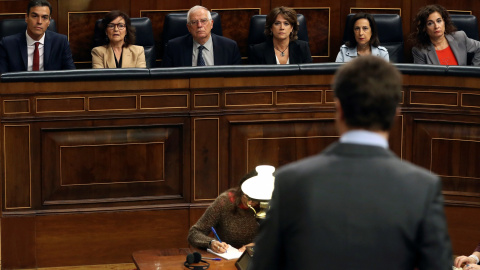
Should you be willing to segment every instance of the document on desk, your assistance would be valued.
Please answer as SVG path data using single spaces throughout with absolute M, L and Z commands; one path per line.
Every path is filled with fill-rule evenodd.
M 210 249 L 207 249 L 207 251 L 225 259 L 229 260 L 233 259 L 237 259 L 243 254 L 239 250 L 231 246 L 229 246 L 229 247 L 225 253 L 217 253 Z

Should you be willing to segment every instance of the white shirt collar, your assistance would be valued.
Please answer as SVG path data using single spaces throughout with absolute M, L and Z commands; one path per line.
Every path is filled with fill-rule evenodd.
M 33 46 L 37 41 L 32 38 L 29 36 L 27 30 L 26 33 L 26 37 L 27 45 L 29 46 Z M 37 42 L 40 42 L 40 44 L 44 45 L 44 43 L 46 32 L 45 32 L 41 39 Z
M 389 148 L 388 142 L 385 138 L 380 135 L 377 134 L 377 133 L 365 130 L 352 130 L 345 133 L 341 136 L 340 141 L 342 143 L 349 143 L 367 145 L 377 146 L 385 148 Z
M 213 50 L 213 46 L 212 35 L 210 35 L 210 36 L 206 43 L 202 45 L 206 48 L 205 49 L 212 52 Z M 193 46 L 194 50 L 197 50 L 198 48 L 201 44 L 200 44 L 193 39 Z

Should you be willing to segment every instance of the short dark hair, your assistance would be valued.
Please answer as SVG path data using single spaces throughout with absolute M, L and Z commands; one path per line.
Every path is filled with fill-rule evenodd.
M 273 8 L 267 16 L 266 19 L 265 28 L 264 32 L 267 37 L 271 37 L 272 33 L 271 29 L 276 20 L 276 19 L 278 15 L 282 15 L 292 26 L 292 31 L 290 35 L 290 40 L 297 40 L 298 38 L 298 32 L 299 26 L 297 18 L 297 14 L 295 10 L 291 8 L 282 6 L 281 7 L 277 7 Z
M 445 34 L 451 34 L 457 30 L 455 26 L 452 22 L 450 18 L 449 12 L 441 5 L 434 4 L 432 5 L 428 5 L 424 7 L 420 8 L 414 20 L 414 31 L 409 38 L 413 41 L 413 46 L 421 48 L 427 48 L 431 43 L 430 38 L 426 31 L 426 25 L 428 17 L 434 12 L 438 12 L 441 16 L 444 22 L 445 26 Z
M 233 189 L 234 195 L 234 200 L 235 198 L 234 205 L 236 206 L 233 210 L 234 213 L 238 211 L 238 208 L 241 203 L 242 203 L 241 199 L 244 194 L 241 188 L 241 186 L 244 182 L 250 178 L 258 175 L 258 172 L 255 170 L 257 169 L 254 169 L 250 171 L 241 178 L 237 187 Z
M 135 28 L 131 24 L 131 20 L 127 14 L 121 11 L 117 10 L 113 10 L 106 14 L 102 20 L 101 25 L 100 23 L 101 32 L 98 37 L 97 44 L 105 45 L 109 44 L 108 36 L 106 34 L 107 25 L 118 17 L 122 17 L 125 21 L 127 31 L 125 37 L 125 41 L 123 47 L 127 47 L 131 45 L 135 44 L 136 38 L 136 32 Z
M 392 126 L 398 105 L 401 99 L 402 77 L 401 73 L 391 64 L 379 57 L 370 55 L 359 57 L 341 67 L 336 73 L 334 78 L 333 87 L 336 97 L 340 102 L 344 115 L 347 126 L 351 128 L 359 128 L 376 131 L 380 130 L 384 131 L 388 131 Z
M 353 48 L 357 46 L 357 42 L 355 38 L 354 28 L 355 26 L 356 21 L 360 19 L 367 19 L 369 22 L 372 34 L 369 43 L 370 46 L 379 47 L 380 43 L 378 36 L 378 32 L 376 24 L 374 17 L 370 14 L 366 13 L 356 13 L 350 21 L 349 29 L 351 30 L 351 35 L 349 35 L 349 40 L 346 41 L 345 45 L 348 47 Z
M 52 7 L 50 3 L 46 0 L 30 0 L 27 7 L 27 16 L 28 16 L 32 7 L 41 6 L 45 6 L 49 7 L 50 13 L 50 17 L 52 14 Z

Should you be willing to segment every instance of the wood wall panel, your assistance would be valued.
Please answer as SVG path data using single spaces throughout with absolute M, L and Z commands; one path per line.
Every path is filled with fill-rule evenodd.
M 30 0 L 0 0 L 0 20 L 8 18 L 8 19 L 19 18 L 24 18 L 27 11 L 27 7 Z M 52 18 L 58 22 L 58 0 L 49 0 L 52 7 Z M 13 16 L 8 13 L 17 13 Z
M 142 17 L 144 12 L 149 11 L 176 11 L 181 10 L 185 11 L 196 5 L 201 5 L 201 0 L 184 0 L 180 1 L 158 0 L 137 0 L 135 1 L 131 1 L 131 17 Z M 211 6 L 207 8 L 212 8 Z M 162 22 L 163 24 L 163 19 Z
M 38 265 L 60 266 L 75 265 L 86 265 L 112 263 L 131 263 L 131 254 L 135 251 L 145 249 L 154 249 L 184 247 L 188 247 L 187 236 L 189 225 L 189 211 L 185 209 L 173 209 L 171 210 L 99 213 L 40 216 L 36 218 L 36 252 Z M 105 243 L 117 243 L 109 248 L 105 248 Z
M 480 206 L 480 171 L 478 166 L 478 162 L 476 157 L 480 156 L 480 142 L 478 139 L 478 132 L 480 125 L 474 122 L 468 123 L 467 118 L 460 121 L 453 119 L 436 119 L 435 121 L 419 118 L 415 119 L 412 127 L 413 133 L 413 162 L 437 174 L 442 178 L 444 186 L 443 189 L 450 196 L 449 199 L 458 202 L 464 201 L 464 203 Z
M 91 12 L 68 12 L 68 36 L 73 57 L 75 63 L 81 65 L 77 68 L 83 67 L 87 68 L 91 68 L 91 62 L 92 60 L 91 54 L 91 50 L 94 46 L 94 34 L 95 24 L 97 20 L 103 18 L 107 11 L 95 11 Z M 90 64 L 90 65 L 82 65 L 80 64 Z M 59 26 L 56 27 L 60 28 Z
M 331 19 L 330 8 L 296 8 L 296 12 L 304 15 L 306 20 L 309 39 L 309 45 L 314 62 L 325 62 L 325 59 L 328 59 L 330 55 L 330 44 Z M 317 59 L 322 58 L 324 59 Z
M 51 129 L 42 131 L 42 158 L 44 162 L 42 166 L 42 201 L 44 205 L 86 204 L 106 202 L 123 202 L 145 200 L 179 199 L 183 198 L 182 161 L 183 149 L 181 143 L 182 126 L 158 126 L 119 128 Z
M 277 167 L 305 157 L 317 154 L 332 142 L 338 140 L 338 136 L 334 125 L 333 112 L 323 116 L 313 114 L 307 118 L 303 115 L 299 117 L 292 115 L 286 118 L 278 119 L 273 116 L 265 117 L 261 120 L 254 119 L 239 121 L 232 117 L 230 119 L 230 130 L 231 142 L 229 152 L 229 159 L 231 163 L 231 186 L 238 185 L 238 181 L 247 173 L 252 170 L 258 165 L 271 165 Z M 292 125 L 293 121 L 297 124 Z M 327 118 L 330 114 L 331 118 Z
M 23 125 L 8 125 L 4 126 L 4 132 L 3 136 L 4 140 L 3 146 L 4 176 L 3 174 L 5 194 L 10 194 L 4 197 L 4 209 L 10 209 L 29 208 L 32 206 L 31 197 L 32 191 L 31 158 L 30 129 L 30 125 L 25 124 Z
M 211 117 L 213 118 L 198 118 L 194 119 L 193 160 L 193 166 L 194 180 L 193 187 L 194 201 L 214 200 L 220 193 L 220 148 L 219 146 L 220 140 L 219 136 L 220 128 L 219 118 Z
M 58 0 L 58 10 L 59 10 L 57 27 L 59 32 L 63 34 L 67 34 L 69 25 L 69 13 L 74 12 L 84 12 L 87 14 L 93 13 L 97 11 L 102 11 L 121 10 L 127 14 L 131 14 L 130 13 L 131 0 L 107 0 L 103 1 L 93 0 L 77 0 L 73 1 L 67 0 Z M 93 28 L 89 28 L 91 25 L 85 25 L 84 28 L 80 28 L 75 30 L 82 32 L 90 32 L 90 30 L 93 35 Z M 81 42 L 86 42 L 86 40 L 82 40 Z M 77 61 L 76 59 L 73 60 Z
M 165 17 L 168 13 L 185 12 L 189 9 L 180 9 L 176 10 L 140 10 L 140 17 L 147 17 L 151 19 L 155 43 L 156 54 L 156 58 L 158 62 L 162 59 L 164 50 L 164 41 L 162 36 Z M 158 66 L 161 63 L 157 63 Z
M 242 58 L 248 58 L 248 37 L 250 26 L 250 18 L 254 15 L 259 15 L 261 11 L 261 8 L 256 8 L 244 9 L 238 8 L 236 9 L 212 9 L 212 11 L 216 12 L 220 15 L 222 28 L 222 34 L 226 37 L 232 39 L 236 41 L 239 47 Z
M 35 219 L 34 215 L 25 216 L 14 218 L 10 218 L 2 217 L 1 220 L 1 253 L 2 269 L 14 268 L 30 268 L 36 265 L 36 254 L 35 223 Z
M 480 237 L 480 230 L 478 229 L 480 226 L 480 208 L 476 207 L 464 207 L 457 205 L 450 205 L 445 206 L 445 210 L 448 223 L 448 227 L 454 255 L 470 255 L 478 245 Z

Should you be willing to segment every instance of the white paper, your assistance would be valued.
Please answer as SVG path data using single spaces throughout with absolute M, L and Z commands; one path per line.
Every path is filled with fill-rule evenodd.
M 229 245 L 229 246 L 226 252 L 224 253 L 217 253 L 210 249 L 207 249 L 207 251 L 225 259 L 229 260 L 233 259 L 237 259 L 243 254 L 239 250 Z

